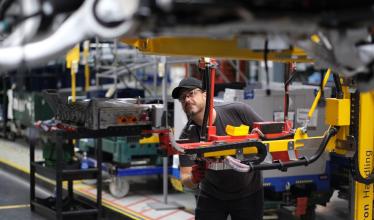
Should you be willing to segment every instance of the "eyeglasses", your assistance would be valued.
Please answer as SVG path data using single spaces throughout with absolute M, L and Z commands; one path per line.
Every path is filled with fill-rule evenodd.
M 195 96 L 196 91 L 198 91 L 201 89 L 193 89 L 193 90 L 186 92 L 179 97 L 179 101 L 182 103 L 183 103 L 185 102 L 186 98 L 191 98 Z

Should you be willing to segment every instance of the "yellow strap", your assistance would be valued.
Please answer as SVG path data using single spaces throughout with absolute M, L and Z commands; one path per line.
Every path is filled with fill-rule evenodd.
M 90 87 L 90 70 L 88 61 L 89 53 L 89 47 L 90 43 L 89 40 L 85 40 L 87 41 L 84 41 L 83 52 L 84 65 L 85 83 L 84 91 L 88 91 Z

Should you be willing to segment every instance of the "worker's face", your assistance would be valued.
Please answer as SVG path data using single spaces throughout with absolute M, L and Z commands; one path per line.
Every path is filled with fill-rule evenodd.
M 182 91 L 181 96 L 180 94 L 179 101 L 181 102 L 183 110 L 188 116 L 192 116 L 202 111 L 204 111 L 205 107 L 206 95 L 206 93 L 199 89 L 191 89 L 193 90 L 188 90 Z

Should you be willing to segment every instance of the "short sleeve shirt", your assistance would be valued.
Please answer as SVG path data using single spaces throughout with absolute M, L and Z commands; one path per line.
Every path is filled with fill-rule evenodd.
M 200 189 L 203 193 L 218 199 L 225 200 L 238 199 L 246 197 L 262 188 L 262 179 L 261 172 L 257 171 L 244 173 L 231 170 L 220 170 L 218 171 L 207 169 L 205 176 L 200 185 Z M 263 119 L 249 106 L 243 103 L 236 102 L 234 103 L 223 104 L 215 106 L 216 114 L 216 118 L 214 124 L 216 127 L 217 135 L 226 135 L 225 129 L 226 125 L 240 126 L 242 124 L 252 126 L 253 122 L 263 121 Z M 200 140 L 200 135 L 201 127 L 189 121 L 184 129 L 180 137 L 182 139 L 189 139 L 195 142 Z M 192 166 L 195 162 L 190 160 L 188 156 L 184 155 L 180 155 L 180 162 L 181 166 Z

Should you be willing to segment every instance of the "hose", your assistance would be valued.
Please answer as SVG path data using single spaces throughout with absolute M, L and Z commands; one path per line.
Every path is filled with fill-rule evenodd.
M 340 77 L 336 74 L 334 72 L 333 77 L 336 88 L 336 98 L 338 99 L 342 99 L 343 97 L 342 84 L 341 86 Z
M 286 162 L 278 161 L 272 164 L 261 164 L 257 165 L 249 164 L 251 166 L 251 170 L 267 170 L 278 169 L 282 171 L 286 171 L 288 167 L 293 167 L 305 165 L 306 166 L 312 163 L 318 159 L 322 154 L 324 152 L 327 145 L 330 139 L 337 134 L 339 128 L 337 127 L 330 127 L 329 129 L 324 136 L 317 151 L 311 158 L 303 157 L 296 161 L 288 161 Z

